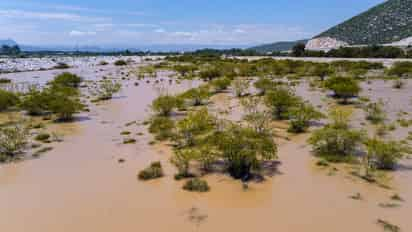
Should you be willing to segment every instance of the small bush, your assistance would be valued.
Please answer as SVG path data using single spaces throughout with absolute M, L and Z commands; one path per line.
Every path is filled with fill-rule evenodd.
M 136 139 L 130 138 L 126 138 L 123 140 L 123 144 L 133 144 L 137 142 Z
M 34 139 L 37 141 L 45 142 L 49 140 L 51 136 L 49 135 L 51 134 L 45 133 L 41 133 L 37 135 L 37 137 L 36 135 Z
M 143 180 L 144 181 L 153 179 L 160 178 L 164 176 L 163 170 L 160 162 L 153 162 L 149 167 L 139 172 L 138 177 L 139 180 Z
M 380 101 L 376 103 L 370 103 L 366 106 L 365 110 L 366 114 L 366 119 L 374 124 L 378 124 L 384 122 L 386 119 L 386 114 L 383 108 L 384 107 L 384 103 L 381 101 Z
M 119 66 L 123 66 L 127 65 L 127 62 L 124 60 L 118 60 L 114 62 L 114 65 Z
M 103 80 L 99 85 L 96 94 L 98 98 L 98 100 L 108 100 L 112 99 L 114 94 L 119 92 L 121 89 L 122 85 L 118 82 L 107 80 Z
M 63 72 L 65 73 L 60 74 L 55 77 L 53 81 L 50 82 L 51 85 L 54 86 L 58 85 L 61 86 L 67 87 L 78 88 L 81 82 L 82 82 L 82 78 L 72 73 L 67 72 Z
M 171 138 L 173 135 L 173 129 L 175 128 L 175 124 L 174 121 L 166 117 L 154 117 L 150 122 L 149 131 L 150 133 L 155 134 L 155 138 L 158 140 L 165 140 Z
M 153 111 L 162 116 L 169 116 L 173 110 L 174 109 L 178 108 L 181 104 L 181 100 L 174 96 L 166 95 L 162 95 L 155 99 L 152 103 L 152 107 Z
M 0 84 L 7 84 L 13 82 L 9 79 L 5 78 L 0 78 Z
M 8 109 L 17 105 L 19 101 L 19 99 L 17 95 L 11 92 L 0 89 L 0 112 L 3 111 L 8 110 Z
M 325 83 L 325 87 L 333 91 L 334 91 L 335 97 L 336 97 L 343 100 L 343 103 L 347 103 L 349 98 L 356 97 L 361 90 L 361 89 L 358 83 L 354 78 L 344 77 L 333 77 L 328 79 Z
M 69 69 L 70 67 L 68 64 L 61 62 L 58 63 L 52 68 L 57 69 Z
M 20 152 L 24 149 L 27 143 L 29 132 L 26 128 L 19 124 L 8 127 L 0 127 L 0 162 L 4 162 L 15 159 Z
M 211 189 L 210 188 L 208 184 L 207 181 L 196 178 L 188 180 L 185 184 L 184 183 L 183 189 L 191 192 L 207 192 Z
M 213 87 L 214 87 L 217 92 L 225 90 L 230 86 L 231 82 L 232 81 L 228 78 L 217 78 L 219 79 L 214 79 L 211 83 Z

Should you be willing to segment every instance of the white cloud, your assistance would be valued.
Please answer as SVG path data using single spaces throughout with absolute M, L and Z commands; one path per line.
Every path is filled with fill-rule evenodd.
M 69 35 L 73 37 L 91 36 L 96 35 L 97 33 L 93 31 L 85 31 L 71 30 L 73 31 L 69 32 Z
M 70 13 L 58 12 L 54 13 L 48 12 L 38 12 L 34 11 L 16 10 L 0 10 L 0 17 L 10 18 L 17 19 L 23 19 L 46 20 L 55 20 L 72 21 L 83 22 L 102 21 L 107 20 L 106 18 L 96 17 L 87 16 L 83 16 L 78 14 Z

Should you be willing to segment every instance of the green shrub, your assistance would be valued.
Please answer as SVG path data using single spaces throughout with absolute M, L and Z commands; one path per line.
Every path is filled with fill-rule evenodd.
M 205 108 L 195 112 L 189 113 L 189 115 L 177 123 L 177 134 L 176 139 L 180 146 L 192 146 L 196 144 L 196 137 L 206 133 L 210 131 L 214 128 L 215 122 L 215 118 L 209 114 L 207 109 Z
M 412 62 L 408 62 L 396 62 L 392 67 L 387 70 L 387 74 L 390 75 L 394 75 L 400 77 L 402 77 L 406 75 L 411 75 L 412 73 Z
M 192 149 L 179 149 L 177 150 L 176 150 L 172 158 L 171 159 L 171 163 L 178 169 L 178 173 L 175 175 L 175 179 L 178 180 L 183 178 L 187 178 L 192 176 L 189 171 L 191 162 L 196 159 L 197 155 L 197 151 Z
M 276 83 L 271 80 L 271 79 L 263 77 L 262 76 L 259 80 L 254 83 L 254 87 L 259 90 L 259 94 L 261 95 L 265 95 L 268 91 L 272 90 L 276 87 Z
M 227 169 L 231 176 L 237 179 L 249 179 L 252 170 L 259 170 L 263 161 L 274 160 L 277 156 L 277 146 L 274 142 L 273 138 L 271 134 L 261 134 L 250 128 L 243 127 L 233 124 L 222 130 L 217 131 L 210 136 L 211 143 L 215 146 L 216 151 L 220 154 L 219 156 L 227 163 Z
M 119 66 L 123 66 L 127 65 L 127 62 L 124 60 L 116 60 L 114 63 L 114 65 Z
M 369 139 L 366 143 L 368 153 L 366 159 L 367 157 L 367 169 L 373 168 L 379 169 L 390 170 L 394 169 L 398 161 L 408 153 L 410 152 L 410 148 L 400 142 L 392 141 L 385 141 L 375 138 Z
M 204 79 L 202 80 L 206 80 L 210 81 L 219 77 L 222 76 L 221 73 L 221 72 L 218 68 L 213 66 L 206 69 L 200 71 L 199 74 L 200 78 Z
M 175 128 L 175 124 L 174 121 L 166 117 L 164 117 L 158 116 L 160 117 L 155 117 L 150 120 L 149 132 L 153 134 L 155 134 L 155 138 L 158 140 L 165 140 L 171 138 L 173 135 L 173 129 Z
M 112 99 L 113 95 L 121 90 L 122 85 L 118 82 L 113 81 L 109 80 L 104 80 L 100 82 L 96 94 L 98 98 L 98 100 L 108 100 Z
M 28 114 L 34 116 L 43 115 L 48 109 L 48 103 L 51 98 L 48 94 L 50 92 L 46 91 L 40 91 L 39 89 L 35 88 L 30 88 L 29 92 L 23 96 L 20 106 L 23 110 L 26 110 Z
M 11 79 L 4 78 L 0 78 L 0 84 L 7 84 L 12 82 Z
M 315 109 L 311 104 L 307 103 L 302 103 L 291 109 L 290 114 L 289 113 L 290 123 L 289 132 L 297 133 L 301 133 L 306 131 L 309 127 L 312 120 L 318 120 L 324 117 L 324 115 Z
M 238 77 L 240 78 L 236 78 L 233 82 L 232 80 L 232 86 L 234 90 L 235 94 L 237 97 L 241 97 L 246 94 L 246 92 L 249 88 L 249 81 L 247 79 Z
M 231 80 L 229 78 L 225 77 L 222 78 L 214 79 L 211 83 L 213 87 L 214 87 L 217 92 L 225 90 L 231 85 Z
M 194 106 L 198 106 L 202 105 L 209 99 L 210 95 L 210 94 L 209 90 L 207 86 L 200 86 L 202 87 L 194 88 L 193 88 L 180 95 L 180 96 L 182 99 L 186 99 L 192 102 Z
M 4 162 L 15 159 L 20 152 L 24 149 L 27 143 L 29 134 L 29 130 L 20 124 L 16 124 L 8 127 L 0 127 L 0 162 Z
M 361 89 L 358 83 L 355 79 L 347 77 L 333 77 L 326 80 L 325 87 L 333 91 L 334 91 L 335 97 L 339 98 L 343 100 L 343 103 L 347 103 L 349 98 L 356 97 L 361 90 Z
M 277 87 L 277 88 L 268 92 L 265 97 L 265 103 L 271 110 L 274 118 L 277 119 L 287 119 L 289 116 L 289 111 L 300 102 L 300 100 L 291 89 L 284 87 Z
M 0 112 L 3 111 L 7 110 L 12 107 L 16 106 L 19 102 L 19 99 L 17 95 L 12 92 L 7 91 L 0 89 Z
M 384 107 L 384 103 L 381 101 L 374 103 L 370 103 L 366 106 L 365 110 L 366 114 L 366 119 L 374 124 L 378 124 L 384 122 L 386 119 L 386 114 L 383 108 Z
M 41 133 L 37 135 L 36 135 L 34 139 L 37 141 L 45 142 L 49 140 L 51 136 L 49 135 L 51 134 L 45 133 Z
M 48 109 L 53 113 L 57 115 L 59 121 L 69 121 L 73 119 L 73 115 L 81 111 L 84 107 L 79 98 L 79 93 L 77 89 L 69 87 L 55 86 L 46 90 L 50 98 L 48 104 Z
M 159 162 L 153 162 L 149 167 L 139 172 L 138 177 L 139 180 L 143 180 L 143 181 L 160 178 L 164 176 L 164 175 L 161 163 Z
M 130 138 L 126 138 L 123 140 L 123 144 L 133 144 L 137 142 L 136 139 Z
M 168 95 L 162 95 L 155 99 L 152 103 L 152 110 L 161 116 L 169 116 L 174 109 L 178 108 L 181 104 L 181 100 L 178 98 L 174 96 Z
M 208 184 L 205 180 L 197 179 L 199 178 L 195 178 L 189 180 L 184 184 L 183 189 L 192 192 L 207 192 L 211 189 L 210 188 Z
M 67 87 L 78 88 L 81 82 L 82 82 L 82 78 L 74 74 L 67 72 L 63 72 L 65 73 L 60 74 L 55 77 L 53 81 L 50 82 L 51 85 L 54 86 L 58 85 L 59 86 Z

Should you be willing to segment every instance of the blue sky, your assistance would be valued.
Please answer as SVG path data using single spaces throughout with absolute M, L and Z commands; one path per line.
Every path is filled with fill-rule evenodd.
M 23 44 L 36 45 L 121 45 L 180 44 L 223 44 L 236 45 L 257 44 L 277 41 L 309 38 L 336 24 L 377 4 L 384 0 L 231 0 L 57 0 L 0 0 L 0 38 L 11 38 Z

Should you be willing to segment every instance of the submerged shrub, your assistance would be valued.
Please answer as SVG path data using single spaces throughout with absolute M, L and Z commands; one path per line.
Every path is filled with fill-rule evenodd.
M 276 83 L 270 79 L 269 78 L 261 77 L 259 80 L 254 83 L 254 87 L 259 90 L 259 94 L 261 95 L 265 95 L 268 91 L 272 90 L 276 87 Z
M 114 65 L 119 66 L 123 66 L 127 65 L 127 62 L 124 60 L 123 60 L 119 59 L 121 60 L 116 60 L 114 63 Z
M 383 108 L 384 107 L 384 103 L 381 101 L 374 103 L 370 103 L 366 106 L 365 110 L 366 114 L 366 119 L 374 124 L 378 124 L 384 122 L 386 119 L 386 114 Z
M 144 181 L 159 178 L 163 177 L 164 175 L 161 163 L 159 162 L 152 162 L 150 166 L 143 170 L 139 172 L 138 177 L 139 180 L 143 180 Z
M 237 78 L 233 81 L 232 82 L 232 86 L 234 90 L 235 94 L 237 97 L 241 97 L 246 94 L 246 92 L 249 88 L 249 81 L 247 79 L 243 78 Z
M 50 97 L 48 93 L 48 91 L 42 91 L 34 87 L 30 88 L 29 92 L 23 96 L 20 106 L 23 110 L 26 110 L 29 115 L 36 116 L 44 114 L 48 109 L 48 103 L 50 99 Z
M 7 110 L 12 107 L 16 106 L 18 104 L 19 100 L 18 96 L 12 92 L 7 91 L 0 89 L 0 112 L 3 111 Z
M 113 81 L 109 80 L 102 80 L 100 83 L 96 93 L 98 98 L 98 100 L 108 100 L 112 99 L 113 95 L 117 93 L 121 90 L 122 85 L 118 82 Z
M 408 62 L 410 61 L 406 62 L 396 62 L 392 67 L 387 70 L 388 75 L 394 75 L 400 77 L 401 77 L 412 74 L 412 62 Z
M 204 134 L 212 130 L 215 124 L 215 118 L 209 114 L 207 109 L 204 108 L 198 111 L 190 113 L 187 117 L 177 123 L 177 139 L 180 146 L 191 146 L 195 145 L 197 136 Z
M 162 95 L 155 99 L 152 103 L 152 107 L 153 111 L 162 116 L 169 116 L 174 109 L 178 108 L 181 104 L 181 100 L 174 96 L 168 95 Z
M 45 133 L 41 133 L 37 135 L 36 135 L 34 139 L 37 141 L 45 142 L 49 140 L 51 136 L 49 135 L 51 134 Z
M 27 128 L 20 124 L 10 126 L 6 127 L 0 127 L 0 162 L 4 162 L 15 159 L 20 152 L 24 149 L 26 145 L 28 140 L 29 132 Z
M 333 77 L 326 80 L 325 87 L 333 91 L 335 95 L 335 97 L 339 98 L 343 100 L 343 103 L 347 103 L 349 98 L 356 97 L 361 90 L 361 89 L 358 83 L 354 78 L 346 77 Z
M 70 87 L 74 88 L 78 88 L 81 82 L 82 82 L 82 78 L 72 73 L 67 72 L 63 72 L 65 73 L 60 74 L 55 77 L 53 81 L 52 81 L 49 83 L 53 86 L 59 85 L 58 86 Z
M 217 92 L 225 90 L 231 85 L 231 79 L 230 79 L 226 77 L 221 77 L 223 78 L 214 79 L 211 83 L 213 87 L 214 87 Z
M 198 106 L 202 105 L 208 100 L 210 96 L 210 92 L 209 91 L 208 86 L 202 86 L 200 87 L 191 89 L 180 95 L 180 96 L 182 99 L 186 99 L 192 102 L 194 106 Z
M 175 124 L 174 121 L 167 117 L 163 117 L 159 116 L 155 117 L 150 120 L 149 132 L 153 134 L 155 134 L 155 138 L 158 140 L 163 140 L 171 138 L 173 135 L 173 129 L 175 128 Z
M 84 105 L 80 102 L 78 90 L 70 87 L 56 86 L 46 90 L 50 98 L 48 104 L 48 109 L 53 113 L 57 114 L 58 120 L 63 121 L 69 121 L 73 119 L 73 115 L 84 109 Z
M 290 122 L 289 132 L 297 133 L 301 133 L 306 131 L 309 127 L 312 120 L 318 120 L 324 117 L 325 116 L 314 108 L 311 104 L 307 103 L 302 103 L 291 109 L 293 110 L 289 113 Z
M 192 192 L 207 192 L 211 189 L 210 188 L 208 184 L 207 181 L 199 179 L 200 178 L 194 178 L 189 180 L 184 184 L 183 189 Z
M 408 153 L 410 152 L 410 148 L 400 142 L 392 141 L 384 141 L 377 138 L 372 138 L 374 139 L 369 139 L 366 143 L 368 153 L 366 159 L 367 157 L 367 168 L 390 170 L 394 169 L 398 161 Z
M 284 87 L 279 87 L 275 89 L 268 92 L 265 97 L 265 103 L 271 110 L 274 118 L 277 119 L 287 119 L 289 116 L 289 112 L 296 104 L 300 102 L 300 100 L 291 89 Z

